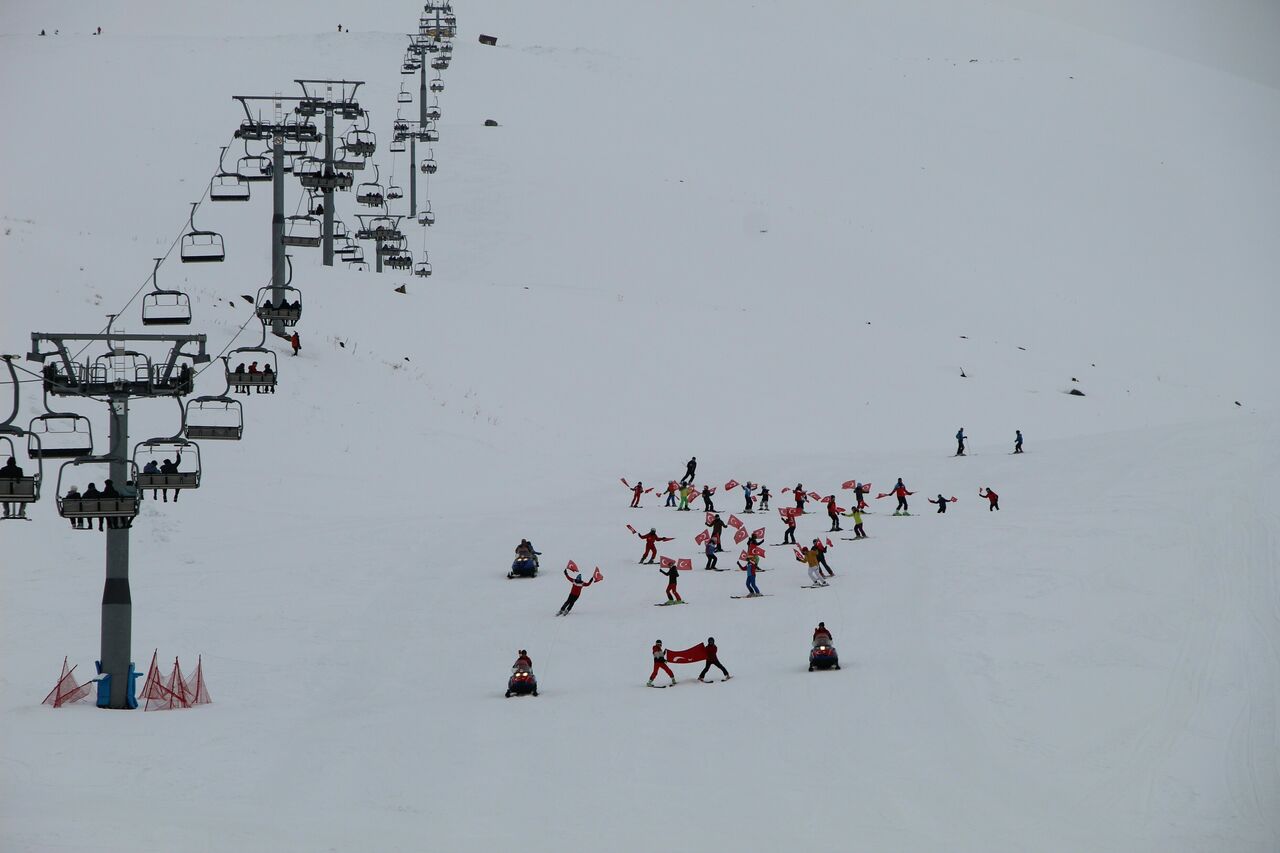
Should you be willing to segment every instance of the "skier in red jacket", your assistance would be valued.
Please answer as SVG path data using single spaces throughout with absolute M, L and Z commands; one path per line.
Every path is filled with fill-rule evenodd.
M 633 498 L 630 507 L 633 508 L 638 508 L 641 497 L 644 492 L 642 481 L 637 483 L 633 488 Z
M 702 671 L 698 678 L 699 681 L 706 681 L 705 677 L 713 665 L 723 673 L 723 680 L 729 680 L 730 675 L 723 665 L 718 659 L 718 648 L 713 637 L 709 637 L 705 643 L 706 653 L 706 662 Z
M 581 573 L 574 575 L 570 575 L 568 567 L 564 571 L 565 578 L 572 584 L 569 595 L 557 614 L 558 616 L 567 615 L 573 608 L 584 589 L 596 581 L 594 576 L 589 580 L 584 581 Z
M 788 515 L 783 518 L 786 528 L 782 544 L 796 544 L 795 536 L 796 524 L 794 516 Z
M 890 493 L 877 494 L 877 499 L 882 498 L 892 495 L 897 497 L 898 503 L 893 515 L 909 514 L 906 497 L 915 493 L 907 490 L 901 477 L 897 481 Z
M 990 487 L 986 487 L 984 495 L 983 489 L 980 489 L 978 493 L 980 497 L 985 497 L 989 502 L 989 511 L 996 511 L 1000 509 L 998 502 L 999 498 L 998 494 L 991 490 Z
M 831 527 L 829 532 L 834 532 L 841 531 L 842 527 L 840 526 L 838 508 L 835 501 L 835 497 L 832 496 L 826 501 L 827 513 L 831 522 Z
M 653 686 L 653 682 L 660 671 L 664 671 L 671 679 L 670 684 L 674 685 L 676 680 L 672 671 L 669 667 L 666 661 L 666 652 L 662 644 L 662 640 L 657 640 L 652 648 L 653 662 L 653 669 L 646 686 Z
M 648 563 L 653 564 L 657 558 L 656 542 L 660 542 L 672 541 L 671 537 L 660 537 L 656 532 L 656 528 L 652 528 L 647 534 L 637 534 L 646 543 L 640 564 Z
M 804 506 L 808 499 L 801 483 L 797 483 L 793 493 L 796 509 L 801 513 L 805 513 Z

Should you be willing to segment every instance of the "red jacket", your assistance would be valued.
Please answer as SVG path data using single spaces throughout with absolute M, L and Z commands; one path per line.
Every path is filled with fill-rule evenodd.
M 993 506 L 998 500 L 998 494 L 988 489 L 985 495 L 979 495 L 986 497 Z
M 826 502 L 827 506 L 827 510 L 828 514 L 833 516 L 837 514 L 837 506 L 833 496 L 831 500 Z
M 892 493 L 893 494 L 900 498 L 908 495 L 912 495 L 915 493 L 908 490 L 903 486 L 895 489 Z
M 654 533 L 648 533 L 642 535 L 638 534 L 642 540 L 644 540 L 648 546 L 653 547 L 656 541 L 674 541 L 669 537 L 661 537 Z
M 831 643 L 833 639 L 830 630 L 823 628 L 819 628 L 814 630 L 813 639 L 816 641 L 820 637 L 825 636 L 828 643 Z
M 653 657 L 655 661 L 666 661 L 666 650 L 659 644 L 655 644 L 652 648 Z
M 581 595 L 582 589 L 591 585 L 594 581 L 594 577 L 586 581 L 580 581 L 577 576 L 570 575 L 567 567 L 564 571 L 565 577 L 571 582 L 572 586 L 570 595 L 575 598 Z
M 639 483 L 633 487 L 633 492 L 635 496 L 639 497 L 643 491 L 642 485 L 643 484 Z

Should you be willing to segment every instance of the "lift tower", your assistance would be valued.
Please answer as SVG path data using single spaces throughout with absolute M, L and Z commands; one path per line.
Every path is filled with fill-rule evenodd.
M 352 183 L 352 175 L 334 172 L 334 118 L 336 113 L 345 120 L 354 121 L 365 115 L 354 96 L 362 81 L 297 79 L 304 94 L 294 111 L 302 118 L 310 118 L 322 112 L 325 116 L 323 172 L 302 185 L 324 191 L 323 235 L 323 264 L 332 267 L 334 254 L 333 246 L 334 216 L 333 193 L 335 189 L 348 189 Z

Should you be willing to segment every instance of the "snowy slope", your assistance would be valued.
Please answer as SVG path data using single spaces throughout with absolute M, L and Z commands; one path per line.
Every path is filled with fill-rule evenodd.
M 44 503 L 31 523 L 0 525 L 0 848 L 20 850 L 322 849 L 666 849 L 1267 851 L 1279 843 L 1277 532 L 1274 320 L 1280 99 L 1263 73 L 1181 32 L 1130 43 L 1122 17 L 1085 26 L 1017 4 L 459 4 L 460 34 L 444 94 L 429 281 L 325 269 L 304 249 L 294 255 L 307 306 L 301 358 L 283 358 L 280 394 L 248 400 L 245 442 L 204 446 L 205 486 L 176 505 L 148 503 L 133 535 L 134 657 L 203 654 L 214 705 L 187 713 L 122 715 L 38 706 L 64 653 L 87 670 L 96 656 L 102 548 L 98 534 L 73 535 Z M 29 82 L 4 93 L 6 113 L 42 130 L 0 135 L 0 351 L 25 352 L 31 330 L 95 329 L 131 295 L 172 240 L 239 118 L 231 94 L 290 92 L 295 76 L 361 78 L 384 145 L 400 81 L 396 61 L 418 8 L 381 4 L 357 23 L 339 3 L 184 9 L 145 3 L 98 12 L 82 2 L 0 10 L 0 68 Z M 653 484 L 678 475 L 693 452 L 708 483 L 750 477 L 778 490 L 799 480 L 825 494 L 855 476 L 959 500 L 945 518 L 867 516 L 871 541 L 835 545 L 835 588 L 808 591 L 786 548 L 770 548 L 761 601 L 738 601 L 740 575 L 694 572 L 681 583 L 688 607 L 653 610 L 663 584 L 623 525 L 657 525 L 675 556 L 693 556 L 702 514 L 630 509 L 618 476 Z M 267 198 L 203 207 L 196 220 L 225 234 L 229 255 L 220 270 L 164 265 L 160 281 L 189 289 L 216 352 L 234 337 L 269 269 Z M 649 644 L 687 645 L 717 637 L 734 683 L 645 690 Z M 551 617 L 567 590 L 557 571 L 570 558 L 605 573 L 567 620 Z M 543 692 L 536 700 L 501 700 L 506 668 L 519 647 L 532 652 Z M 806 638 L 819 618 L 835 630 L 843 671 L 805 673 Z M 517 584 L 503 575 L 520 535 L 544 550 L 544 577 Z M 172 431 L 171 406 L 137 407 L 135 437 Z M 974 492 L 988 483 L 1002 493 L 1002 513 L 987 513 Z M 960 425 L 973 437 L 973 456 L 949 458 Z M 1027 433 L 1028 455 L 1007 456 L 1015 426 Z M 136 302 L 121 319 L 138 331 Z

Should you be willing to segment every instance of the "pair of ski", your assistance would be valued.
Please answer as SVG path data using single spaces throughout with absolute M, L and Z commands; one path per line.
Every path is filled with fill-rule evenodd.
M 653 604 L 656 606 L 662 607 L 682 604 L 686 604 L 687 602 L 683 600 L 667 600 L 669 601 Z
M 730 599 L 745 599 L 767 597 L 771 597 L 772 594 L 762 594 L 756 595 L 732 595 Z
M 677 682 L 673 682 L 666 684 L 657 684 L 649 683 L 645 686 L 657 689 L 664 689 L 675 686 Z M 727 677 L 724 678 L 716 679 L 693 679 L 693 681 L 697 681 L 706 684 L 716 683 L 718 681 L 726 681 L 730 679 Z

